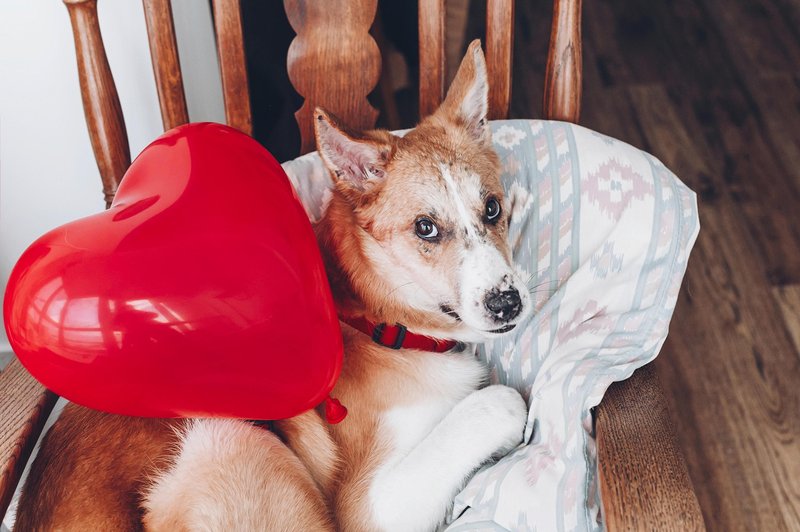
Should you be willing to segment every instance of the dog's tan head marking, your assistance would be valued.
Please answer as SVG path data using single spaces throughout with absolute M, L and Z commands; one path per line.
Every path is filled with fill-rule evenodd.
M 472 43 L 440 108 L 402 138 L 383 131 L 356 133 L 343 128 L 333 116 L 318 108 L 314 114 L 318 149 L 335 182 L 335 192 L 327 218 L 328 224 L 353 225 L 357 228 L 350 237 L 340 234 L 330 244 L 338 247 L 337 260 L 354 292 L 376 319 L 397 321 L 421 329 L 467 341 L 478 340 L 511 330 L 530 313 L 531 303 L 526 284 L 513 267 L 507 237 L 510 210 L 501 184 L 499 159 L 492 148 L 488 121 L 488 88 L 485 60 L 478 41 Z

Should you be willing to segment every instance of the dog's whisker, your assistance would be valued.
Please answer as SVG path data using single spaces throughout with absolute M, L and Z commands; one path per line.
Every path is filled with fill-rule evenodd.
M 543 290 L 530 290 L 529 293 L 531 295 L 542 293 L 550 293 L 551 289 L 545 289 Z
M 408 286 L 413 284 L 416 285 L 417 283 L 412 280 L 408 282 L 400 285 L 391 290 L 387 295 L 387 297 L 389 297 L 393 295 L 396 291 L 400 289 Z M 421 289 L 421 286 L 417 288 Z
M 547 281 L 539 283 L 532 285 L 529 282 L 526 286 L 530 289 L 528 290 L 533 289 L 550 284 L 559 284 L 559 280 L 554 280 L 550 281 Z
M 559 281 L 550 281 L 537 284 L 533 286 L 528 286 L 528 292 L 532 295 L 539 293 L 548 293 L 559 288 Z M 547 287 L 540 290 L 536 290 L 541 287 Z
M 529 284 L 534 278 L 535 277 L 549 270 L 551 268 L 547 267 L 545 268 L 544 268 L 528 274 L 526 284 Z

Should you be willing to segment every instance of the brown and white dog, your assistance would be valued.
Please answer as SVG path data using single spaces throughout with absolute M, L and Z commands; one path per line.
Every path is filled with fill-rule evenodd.
M 486 340 L 509 331 L 529 315 L 532 306 L 526 283 L 512 265 L 507 236 L 510 211 L 499 179 L 500 167 L 487 121 L 488 79 L 480 43 L 473 41 L 441 108 L 401 139 L 385 131 L 350 133 L 320 109 L 315 119 L 318 149 L 336 184 L 327 212 L 316 228 L 341 318 L 345 349 L 344 368 L 333 392 L 350 410 L 343 423 L 329 426 L 316 410 L 275 424 L 272 432 L 238 420 L 156 420 L 124 418 L 69 405 L 46 438 L 22 495 L 17 524 L 18 530 L 232 530 L 434 530 L 443 520 L 454 496 L 480 464 L 509 451 L 521 442 L 527 407 L 516 390 L 498 385 L 485 387 L 488 371 L 462 343 Z M 355 321 L 403 325 L 415 334 L 459 341 L 459 345 L 446 353 L 385 347 L 349 324 Z

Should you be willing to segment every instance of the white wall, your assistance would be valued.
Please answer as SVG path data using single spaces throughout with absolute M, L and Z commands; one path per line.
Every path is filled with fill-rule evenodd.
M 58 225 L 103 209 L 101 185 L 83 114 L 72 34 L 66 7 L 58 0 L 1 0 L 0 5 L 0 294 L 4 294 L 7 279 L 16 260 L 26 247 L 41 234 Z M 141 0 L 99 0 L 99 20 L 109 61 L 119 94 L 126 123 L 132 157 L 162 132 L 162 128 L 151 64 Z M 191 119 L 225 121 L 208 2 L 195 0 L 172 0 Z M 9 350 L 4 330 L 0 326 L 0 354 Z

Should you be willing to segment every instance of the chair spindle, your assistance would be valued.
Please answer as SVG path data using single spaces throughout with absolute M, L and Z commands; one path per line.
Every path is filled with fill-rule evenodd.
M 245 51 L 243 37 L 242 20 L 239 0 L 213 0 L 214 21 L 217 40 L 217 47 L 220 65 L 226 120 L 227 124 L 249 135 L 252 135 L 252 118 L 247 75 Z
M 72 27 L 77 59 L 81 93 L 87 124 L 93 149 L 101 176 L 106 207 L 110 206 L 119 183 L 130 163 L 130 152 L 124 120 L 117 92 L 104 48 L 98 20 L 96 0 L 63 0 L 68 9 Z
M 486 42 L 486 57 L 489 82 L 489 119 L 505 119 L 508 115 L 511 96 L 514 25 L 514 0 L 487 0 Z
M 188 123 L 189 119 L 180 65 L 170 0 L 143 0 L 144 10 L 152 62 L 156 83 L 164 129 L 168 130 L 180 125 Z
M 419 105 L 420 119 L 433 113 L 443 101 L 445 92 L 445 75 L 446 71 L 445 58 L 445 0 L 419 0 L 418 13 L 419 41 Z
M 545 119 L 562 120 L 577 123 L 579 118 L 582 92 L 582 61 L 581 16 L 582 0 L 554 0 L 554 6 L 552 28 L 546 68 L 543 110 Z

